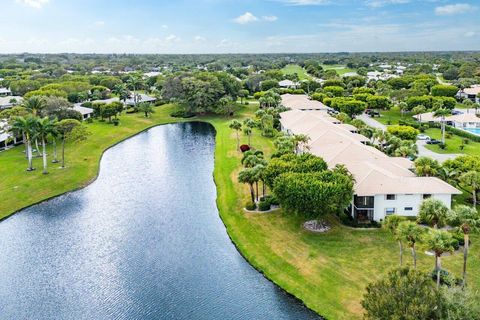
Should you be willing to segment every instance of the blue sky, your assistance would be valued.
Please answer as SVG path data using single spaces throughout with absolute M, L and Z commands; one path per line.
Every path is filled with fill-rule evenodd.
M 0 23 L 0 53 L 18 52 L 141 53 L 208 53 L 295 52 L 383 51 L 444 50 L 480 50 L 480 0 L 260 0 L 92 0 L 0 0 L 3 13 Z

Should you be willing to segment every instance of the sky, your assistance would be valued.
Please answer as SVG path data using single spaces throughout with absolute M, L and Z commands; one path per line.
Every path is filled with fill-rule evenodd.
M 75 52 L 80 53 L 277 53 L 407 51 L 480 50 L 480 0 L 246 0 L 15 0 L 0 0 L 0 8 L 3 13 L 0 22 L 0 53 L 18 53 L 22 52 L 43 53 Z

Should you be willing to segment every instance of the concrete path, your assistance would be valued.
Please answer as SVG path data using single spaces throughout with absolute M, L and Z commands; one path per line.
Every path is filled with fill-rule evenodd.
M 387 126 L 379 122 L 373 118 L 372 118 L 366 114 L 362 114 L 356 117 L 366 123 L 368 125 L 374 128 L 380 129 L 386 132 Z
M 418 150 L 418 156 L 420 157 L 422 156 L 429 157 L 438 161 L 442 163 L 447 160 L 453 159 L 459 156 L 461 154 L 442 154 L 434 152 L 426 148 L 426 141 L 422 140 L 418 140 L 416 144 L 417 144 Z

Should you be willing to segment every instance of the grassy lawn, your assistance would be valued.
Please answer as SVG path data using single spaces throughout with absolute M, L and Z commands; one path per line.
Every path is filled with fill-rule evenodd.
M 251 264 L 287 291 L 301 299 L 309 307 L 329 319 L 358 319 L 362 318 L 361 298 L 368 283 L 380 277 L 397 264 L 398 248 L 390 235 L 382 230 L 355 230 L 341 226 L 331 217 L 333 228 L 328 234 L 314 234 L 301 229 L 303 219 L 280 211 L 270 214 L 245 214 L 242 209 L 249 196 L 247 186 L 236 183 L 236 176 L 240 168 L 240 153 L 235 150 L 235 133 L 227 127 L 230 119 L 214 116 L 201 118 L 215 126 L 216 132 L 215 168 L 214 175 L 217 186 L 217 204 L 222 218 L 233 241 Z M 106 123 L 95 122 L 89 126 L 93 134 L 87 141 L 73 148 L 67 147 L 67 168 L 63 171 L 51 165 L 51 174 L 43 176 L 40 169 L 32 173 L 25 172 L 26 165 L 21 146 L 0 154 L 0 174 L 3 178 L 0 183 L 0 196 L 1 202 L 0 215 L 4 217 L 16 210 L 41 200 L 88 184 L 97 174 L 100 157 L 104 149 L 119 141 L 153 125 L 179 121 L 168 116 L 173 107 L 169 105 L 157 108 L 157 112 L 148 120 L 138 114 L 121 116 L 121 126 L 115 127 Z M 472 287 L 480 289 L 480 273 L 474 271 L 480 269 L 480 238 L 474 235 L 469 264 L 469 279 Z M 443 259 L 443 266 L 456 275 L 461 275 L 462 256 L 457 254 Z M 256 130 L 253 139 L 253 146 L 268 153 L 272 151 L 272 140 L 262 137 Z M 428 271 L 434 267 L 434 258 L 426 255 L 419 249 L 419 268 Z M 248 117 L 255 111 L 256 106 L 244 106 L 239 117 Z M 405 261 L 411 262 L 409 251 L 405 251 Z M 40 159 L 35 159 L 35 165 L 40 168 Z M 248 139 L 242 135 L 242 143 Z
M 452 135 L 448 139 L 448 131 L 445 141 L 447 145 L 445 149 L 441 149 L 438 145 L 428 145 L 426 146 L 428 149 L 437 153 L 450 154 L 462 154 L 475 155 L 480 156 L 480 143 L 472 141 L 469 141 L 469 143 L 464 145 L 464 149 L 461 151 L 460 147 L 464 138 L 456 135 Z M 432 138 L 439 140 L 442 138 L 441 129 L 436 128 L 432 128 L 425 131 L 425 134 L 429 135 Z
M 344 65 L 322 65 L 323 69 L 326 70 L 335 70 L 340 76 L 346 73 L 356 72 L 356 70 L 354 69 L 349 68 Z
M 403 115 L 403 118 L 402 116 L 399 109 L 394 107 L 395 108 L 393 108 L 389 110 L 382 110 L 380 111 L 381 117 L 378 117 L 374 119 L 376 120 L 383 124 L 388 125 L 394 125 L 398 124 L 400 120 L 413 120 L 412 115 L 413 117 L 413 114 L 408 112 Z
M 298 76 L 300 80 L 310 79 L 311 78 L 301 66 L 293 64 L 289 64 L 282 69 L 280 70 L 286 75 L 292 75 L 296 73 Z

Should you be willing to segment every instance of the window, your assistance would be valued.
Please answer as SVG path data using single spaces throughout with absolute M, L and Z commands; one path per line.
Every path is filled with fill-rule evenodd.
M 423 197 L 423 199 L 427 199 L 432 197 L 432 195 L 430 194 L 424 194 Z
M 396 208 L 388 208 L 384 209 L 386 210 L 386 215 L 392 215 L 396 213 Z
M 387 194 L 386 196 L 386 200 L 396 200 L 396 195 L 394 194 Z
M 405 207 L 404 210 L 407 211 L 413 211 L 413 207 Z

